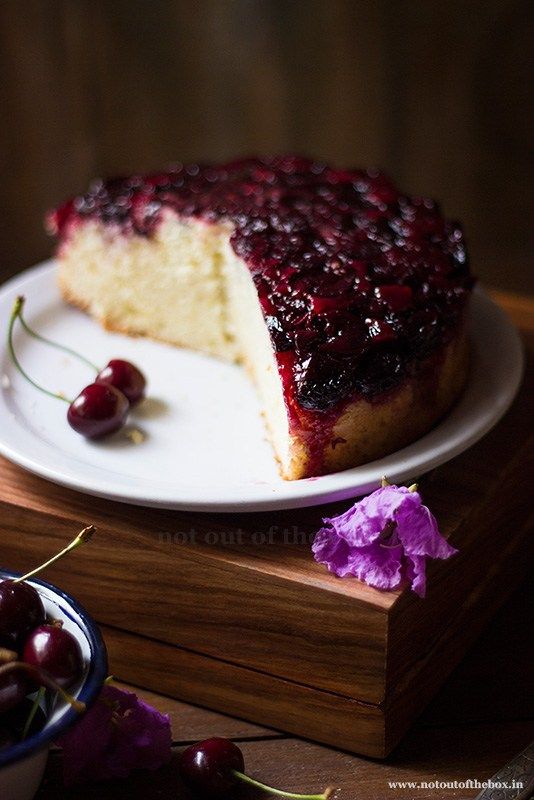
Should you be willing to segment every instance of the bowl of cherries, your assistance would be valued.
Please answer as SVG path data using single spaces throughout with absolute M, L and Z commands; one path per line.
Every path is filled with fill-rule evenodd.
M 90 527 L 83 530 L 70 545 L 43 565 L 24 576 L 0 568 L 0 800 L 31 800 L 37 791 L 46 765 L 50 744 L 58 739 L 97 698 L 107 675 L 106 649 L 96 624 L 82 607 L 68 594 L 35 576 L 46 566 L 89 539 L 95 529 Z

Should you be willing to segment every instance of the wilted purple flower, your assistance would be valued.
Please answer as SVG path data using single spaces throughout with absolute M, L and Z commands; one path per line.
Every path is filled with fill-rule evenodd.
M 127 776 L 134 769 L 156 769 L 171 758 L 171 732 L 169 716 L 160 713 L 135 695 L 111 685 L 104 685 L 97 701 L 58 742 L 63 749 L 63 761 L 64 781 L 66 785 L 87 781 L 95 781 Z
M 339 577 L 353 576 L 378 589 L 391 590 L 398 588 L 403 580 L 409 581 L 414 592 L 424 598 L 426 587 L 426 557 L 445 559 L 458 552 L 440 535 L 435 517 L 423 503 L 418 492 L 404 487 L 386 485 L 364 498 L 343 514 L 336 517 L 323 519 L 325 526 L 316 534 L 312 548 L 316 561 L 325 565 Z

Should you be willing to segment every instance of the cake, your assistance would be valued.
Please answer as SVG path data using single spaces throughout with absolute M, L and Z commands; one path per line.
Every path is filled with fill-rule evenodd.
M 267 431 L 284 479 L 299 479 L 337 471 L 375 460 L 418 439 L 445 414 L 461 393 L 468 367 L 466 316 L 472 282 L 461 226 L 444 218 L 434 200 L 404 195 L 384 174 L 374 170 L 342 170 L 293 155 L 266 159 L 253 158 L 217 165 L 176 165 L 165 172 L 94 182 L 88 191 L 49 213 L 48 226 L 56 237 L 60 287 L 65 300 L 90 312 L 108 329 L 145 336 L 243 364 L 254 383 L 263 409 Z

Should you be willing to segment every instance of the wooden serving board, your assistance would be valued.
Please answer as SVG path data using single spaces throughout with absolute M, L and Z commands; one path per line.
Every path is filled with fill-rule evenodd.
M 421 479 L 421 492 L 438 519 L 442 532 L 460 552 L 452 560 L 429 564 L 427 597 L 423 601 L 409 591 L 381 593 L 352 579 L 338 580 L 311 559 L 310 542 L 323 517 L 346 509 L 348 503 L 294 511 L 233 515 L 194 514 L 134 507 L 89 497 L 48 483 L 0 459 L 1 564 L 23 571 L 62 547 L 82 524 L 94 523 L 100 530 L 89 546 L 51 568 L 45 577 L 76 596 L 103 626 L 114 675 L 136 685 L 364 755 L 386 757 L 497 609 L 524 576 L 534 552 L 530 512 L 532 464 L 531 404 L 534 371 L 530 365 L 520 396 L 504 420 L 472 449 Z

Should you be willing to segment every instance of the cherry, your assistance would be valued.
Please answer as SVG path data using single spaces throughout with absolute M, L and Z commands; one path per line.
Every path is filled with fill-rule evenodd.
M 223 796 L 240 782 L 233 771 L 244 772 L 244 759 L 241 750 L 230 740 L 218 737 L 213 737 L 187 748 L 181 755 L 179 767 L 181 776 L 186 784 L 192 789 L 210 796 Z
M 68 694 L 64 689 L 81 677 L 83 670 L 83 658 L 79 644 L 73 636 L 59 625 L 45 624 L 46 617 L 43 603 L 36 589 L 26 580 L 89 540 L 95 531 L 94 526 L 88 526 L 81 531 L 70 544 L 43 564 L 20 578 L 0 581 L 0 716 L 18 707 L 36 684 L 40 689 L 22 733 L 22 739 L 31 728 L 38 705 L 39 699 L 47 688 L 59 693 L 65 701 L 81 713 L 86 706 Z M 9 746 L 10 739 L 2 740 L 3 729 L 0 729 L 0 747 Z M 24 661 L 19 661 L 15 648 L 23 650 Z
M 26 582 L 27 578 L 31 577 L 90 539 L 96 529 L 92 526 L 88 526 L 81 531 L 69 545 L 52 558 L 32 571 L 20 578 L 0 580 L 0 639 L 2 643 L 0 647 L 1 661 L 9 660 L 10 649 L 22 647 L 25 639 L 32 630 L 45 623 L 46 619 L 45 610 L 40 595 L 32 585 Z
M 39 626 L 32 631 L 26 641 L 22 654 L 22 660 L 27 663 L 43 669 L 62 687 L 67 688 L 77 682 L 82 677 L 84 666 L 83 657 L 79 643 L 70 632 L 55 624 L 45 624 Z
M 189 788 L 205 797 L 214 798 L 230 797 L 229 793 L 241 782 L 246 783 L 271 794 L 296 800 L 327 800 L 331 793 L 331 788 L 319 795 L 297 794 L 273 789 L 255 780 L 244 774 L 244 758 L 241 749 L 227 738 L 213 737 L 188 747 L 181 755 L 179 765 L 180 774 L 184 782 Z
M 70 405 L 67 414 L 67 419 L 70 426 L 77 432 L 90 439 L 97 439 L 117 431 L 125 422 L 130 406 L 127 398 L 120 390 L 109 384 L 103 383 L 93 383 L 84 388 Z
M 8 748 L 15 744 L 16 740 L 12 733 L 6 728 L 2 727 L 0 730 L 0 751 Z
M 32 684 L 48 688 L 57 693 L 78 712 L 82 713 L 85 709 L 85 704 L 72 696 L 45 671 L 39 667 L 20 661 L 15 661 L 0 666 L 0 714 L 4 713 L 17 705 L 23 700 Z
M 120 359 L 112 359 L 108 363 L 98 374 L 95 380 L 96 384 L 109 384 L 120 390 L 127 398 L 132 406 L 140 402 L 145 396 L 146 380 L 141 371 L 134 365 L 130 362 Z
M 140 370 L 130 362 L 120 359 L 113 359 L 101 370 L 77 352 L 42 336 L 29 327 L 23 317 L 24 297 L 18 296 L 11 312 L 8 330 L 8 348 L 12 359 L 17 369 L 28 382 L 44 394 L 68 403 L 67 421 L 74 430 L 88 438 L 95 439 L 103 437 L 116 431 L 124 424 L 130 408 L 143 399 L 146 387 L 146 381 Z M 78 358 L 97 373 L 95 382 L 85 387 L 72 402 L 59 393 L 55 393 L 38 384 L 25 372 L 16 355 L 13 340 L 14 325 L 17 319 L 29 335 L 51 346 Z
M 25 698 L 29 690 L 29 684 L 26 676 L 22 673 L 12 672 L 5 675 L 0 675 L 0 714 L 3 714 L 15 707 Z
M 8 579 L 0 582 L 0 637 L 4 643 L 8 643 L 16 647 L 22 645 L 23 640 L 31 630 L 45 622 L 45 610 L 41 599 L 36 589 L 28 583 Z

